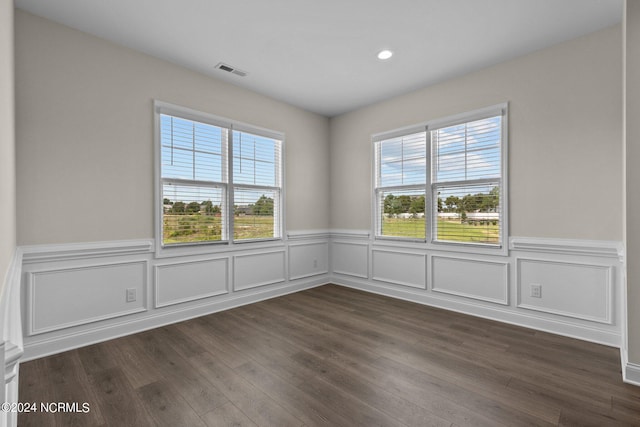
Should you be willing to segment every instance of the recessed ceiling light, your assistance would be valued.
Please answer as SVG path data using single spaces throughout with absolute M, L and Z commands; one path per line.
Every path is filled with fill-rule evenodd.
M 393 56 L 393 52 L 385 49 L 386 50 L 381 50 L 377 55 L 378 59 L 382 60 L 386 60 L 392 57 Z

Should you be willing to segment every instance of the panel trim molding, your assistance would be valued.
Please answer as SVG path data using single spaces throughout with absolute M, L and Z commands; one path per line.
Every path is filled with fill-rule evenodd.
M 431 291 L 452 295 L 504 305 L 509 305 L 509 263 L 507 262 L 481 260 L 477 259 L 463 258 L 450 256 L 434 255 L 430 257 L 429 267 L 430 267 Z M 503 267 L 504 299 L 495 299 L 467 293 L 453 291 L 441 288 L 437 288 L 434 284 L 435 283 L 434 276 L 435 271 L 434 262 L 437 259 L 452 259 L 466 262 L 470 262 L 484 264 L 495 264 Z
M 222 295 L 229 293 L 229 289 L 230 285 L 229 280 L 229 257 L 221 257 L 217 258 L 185 261 L 157 264 L 154 267 L 154 278 L 153 282 L 154 294 L 154 308 L 160 308 L 182 303 Z M 159 303 L 159 272 L 164 268 L 169 268 L 174 266 L 183 265 L 205 263 L 211 262 L 213 261 L 224 261 L 225 265 L 225 289 L 220 291 L 206 293 L 170 301 L 163 303 Z
M 370 265 L 369 254 L 369 243 L 353 242 L 334 241 L 332 244 L 335 245 L 354 246 L 364 248 L 366 252 L 366 264 L 365 270 L 367 273 L 363 275 L 353 272 L 337 270 L 333 268 L 333 264 L 331 261 L 331 269 L 334 274 L 339 274 L 368 279 L 368 274 Z M 333 259 L 330 253 L 330 259 Z
M 27 314 L 25 317 L 26 323 L 25 327 L 27 335 L 31 336 L 53 331 L 70 328 L 87 324 L 147 311 L 148 309 L 147 305 L 146 290 L 148 287 L 148 263 L 145 259 L 139 261 L 117 262 L 104 263 L 80 266 L 60 268 L 45 269 L 27 272 L 26 277 L 26 298 Z M 142 306 L 128 310 L 114 312 L 104 315 L 80 319 L 76 321 L 42 328 L 35 328 L 35 298 L 35 280 L 38 275 L 43 275 L 49 273 L 89 270 L 113 266 L 136 265 L 137 263 L 143 266 L 143 289 Z
M 542 238 L 520 237 L 511 237 L 509 240 L 509 249 L 514 250 L 532 252 L 539 252 L 555 254 L 593 256 L 597 257 L 618 258 L 622 263 L 624 256 L 624 248 L 622 242 L 614 241 L 581 240 L 573 239 L 560 239 Z
M 383 249 L 373 247 L 371 251 L 371 262 L 373 267 L 372 276 L 372 280 L 374 280 L 419 289 L 427 289 L 426 269 L 427 261 L 425 253 L 419 253 L 395 250 Z M 376 276 L 375 272 L 376 270 L 374 261 L 376 253 L 388 253 L 397 254 L 410 257 L 416 257 L 421 259 L 423 263 L 423 269 L 424 279 L 423 283 L 418 284 L 409 282 Z
M 281 283 L 286 281 L 286 251 L 284 250 L 277 250 L 275 251 L 268 251 L 257 253 L 250 253 L 238 255 L 233 255 L 233 278 L 232 280 L 234 292 L 244 291 L 248 289 Z M 272 254 L 282 254 L 282 266 L 281 270 L 282 276 L 271 280 L 267 280 L 253 283 L 249 285 L 239 287 L 236 282 L 237 276 L 237 259 L 256 257 Z
M 558 261 L 553 261 L 518 257 L 515 259 L 516 275 L 516 307 L 531 310 L 583 320 L 607 324 L 613 324 L 612 306 L 613 302 L 613 292 L 614 274 L 612 266 L 586 263 Z M 592 268 L 601 269 L 607 272 L 606 276 L 607 278 L 605 285 L 606 294 L 605 309 L 605 317 L 603 318 L 582 315 L 575 313 L 525 304 L 521 302 L 522 289 L 521 270 L 521 261 L 528 261 L 541 264 L 568 265 L 569 266 L 582 266 Z
M 287 255 L 289 263 L 289 280 L 296 280 L 304 278 L 312 277 L 329 273 L 328 267 L 329 251 L 329 243 L 325 240 L 326 241 L 311 242 L 297 243 L 293 243 L 289 245 L 289 250 Z M 327 261 L 327 268 L 322 270 L 296 275 L 290 275 L 291 267 L 291 248 L 302 247 L 304 246 L 324 246 L 326 251 Z

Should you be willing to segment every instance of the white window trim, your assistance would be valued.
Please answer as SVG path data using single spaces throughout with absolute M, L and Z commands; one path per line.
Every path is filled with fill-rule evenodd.
M 411 247 L 432 250 L 473 254 L 509 256 L 509 210 L 508 147 L 509 103 L 505 102 L 467 112 L 427 121 L 414 125 L 404 127 L 372 135 L 372 181 L 373 185 L 371 211 L 372 219 L 372 230 L 370 238 L 372 244 L 401 247 Z M 486 118 L 494 115 L 502 115 L 501 152 L 501 226 L 500 230 L 501 240 L 500 246 L 486 244 L 440 241 L 434 241 L 433 236 L 433 188 L 437 185 L 432 182 L 431 171 L 431 150 L 430 131 L 457 124 Z M 379 236 L 381 215 L 378 215 L 377 159 L 375 147 L 377 142 L 388 139 L 422 131 L 427 131 L 427 176 L 425 202 L 426 240 L 421 238 L 408 238 L 392 236 Z
M 287 236 L 285 225 L 285 208 L 286 204 L 285 184 L 286 180 L 285 171 L 285 137 L 284 133 L 241 122 L 158 100 L 153 100 L 154 126 L 154 214 L 155 258 L 209 254 L 242 250 L 261 249 L 284 246 Z M 281 144 L 280 160 L 281 186 L 277 189 L 280 191 L 279 212 L 274 214 L 275 227 L 280 230 L 280 237 L 233 241 L 234 215 L 228 214 L 228 240 L 219 242 L 195 242 L 191 244 L 165 246 L 162 242 L 162 227 L 163 215 L 161 207 L 163 198 L 161 168 L 161 145 L 160 114 L 166 114 L 230 129 L 230 133 L 234 131 L 242 131 L 280 140 Z M 232 203 L 234 187 L 251 187 L 251 185 L 239 184 L 233 184 L 233 154 L 232 139 L 230 139 L 227 156 L 228 180 L 226 184 L 227 198 L 226 210 L 233 209 Z M 256 186 L 256 188 L 267 188 L 264 186 Z

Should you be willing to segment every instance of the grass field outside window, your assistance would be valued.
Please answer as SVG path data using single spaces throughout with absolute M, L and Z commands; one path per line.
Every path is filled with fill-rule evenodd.
M 220 216 L 213 216 L 198 213 L 194 214 L 164 214 L 163 221 L 164 240 L 165 244 L 193 243 L 202 242 L 213 242 L 222 240 L 222 220 Z M 234 239 L 239 240 L 244 239 L 248 240 L 266 238 L 273 238 L 274 234 L 274 216 L 242 215 L 234 217 Z
M 458 219 L 448 220 L 442 219 L 438 219 L 437 224 L 437 229 L 440 236 L 447 236 L 447 241 L 452 241 L 466 243 L 474 243 L 495 244 L 499 242 L 499 225 L 488 222 L 484 224 L 474 223 L 465 223 Z M 425 229 L 426 224 L 424 218 L 402 218 L 384 217 L 382 223 L 382 236 L 400 236 L 419 239 L 424 239 L 426 234 Z

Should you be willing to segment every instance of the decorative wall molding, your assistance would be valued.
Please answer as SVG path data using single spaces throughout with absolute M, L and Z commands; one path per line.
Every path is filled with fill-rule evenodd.
M 77 326 L 146 311 L 147 307 L 147 276 L 148 264 L 146 260 L 115 263 L 111 261 L 97 264 L 59 268 L 52 268 L 26 272 L 26 335 L 34 335 Z M 136 290 L 136 302 L 126 303 L 126 292 L 128 288 Z M 85 304 L 78 304 L 78 297 Z M 39 281 L 44 282 L 40 286 Z
M 331 247 L 330 252 L 332 273 L 364 278 L 369 278 L 369 243 L 353 242 L 333 241 Z M 349 248 L 355 248 L 350 251 Z
M 226 252 L 222 246 L 217 245 L 209 251 L 193 253 L 165 251 L 162 257 L 153 252 L 153 241 L 96 242 L 81 244 L 31 246 L 27 248 L 30 257 L 18 263 L 24 267 L 24 274 L 18 276 L 16 289 L 20 292 L 22 284 L 24 316 L 27 335 L 24 342 L 24 360 L 35 358 L 195 317 L 324 284 L 329 283 L 329 234 L 323 230 L 313 230 L 309 232 L 297 232 L 294 239 L 261 244 L 253 243 L 231 245 Z M 134 287 L 138 296 L 131 309 L 127 310 L 126 291 Z M 52 306 L 48 298 L 38 299 L 38 291 L 46 288 L 52 292 L 55 287 Z M 303 266 L 290 276 L 288 265 L 291 259 Z M 74 298 L 75 294 L 89 290 L 94 292 Z M 100 302 L 95 310 L 86 309 L 85 304 L 94 305 Z M 78 305 L 78 298 L 86 301 Z
M 592 256 L 597 257 L 618 258 L 621 262 L 624 257 L 624 250 L 622 242 L 614 241 L 581 240 L 569 239 L 534 238 L 526 237 L 511 237 L 509 240 L 509 247 L 511 250 L 543 253 L 552 254 Z
M 467 259 L 449 256 L 433 255 L 430 262 L 431 278 L 431 287 L 433 291 L 504 305 L 509 305 L 509 263 L 504 262 L 473 259 Z M 459 265 L 455 266 L 448 265 L 449 269 L 445 270 L 446 263 Z M 439 260 L 443 263 L 440 268 L 436 265 Z M 465 283 L 464 275 L 471 279 Z M 444 270 L 441 274 L 438 270 Z
M 329 244 L 327 240 L 319 242 L 315 241 L 314 242 L 294 243 L 289 244 L 288 258 L 289 274 L 289 280 L 295 280 L 329 273 Z
M 21 249 L 17 247 L 5 277 L 0 298 L 0 333 L 2 333 L 2 341 L 0 347 L 4 376 L 2 391 L 3 402 L 12 403 L 18 403 L 18 380 L 19 364 L 24 352 L 21 306 L 21 284 L 23 253 Z M 17 426 L 17 413 L 1 411 L 0 416 L 0 425 Z
M 128 255 L 151 253 L 153 252 L 154 244 L 154 240 L 127 240 L 123 241 L 117 241 L 97 242 L 26 246 L 22 246 L 23 256 L 23 263 L 26 264 L 48 262 L 56 262 L 70 260 L 74 260 L 98 257 Z
M 332 268 L 330 277 L 334 283 L 399 298 L 558 334 L 618 347 L 622 345 L 623 319 L 622 245 L 617 242 L 601 242 L 558 239 L 516 239 L 508 256 L 475 252 L 455 253 L 423 244 L 390 244 L 341 235 L 331 239 Z M 526 259 L 535 264 L 525 266 L 534 270 L 527 271 L 529 281 L 533 272 L 544 274 L 549 265 L 566 267 L 558 277 L 544 276 L 542 301 L 531 301 L 522 297 L 522 268 L 515 269 L 519 259 Z M 379 256 L 385 251 L 402 254 L 407 258 L 427 256 L 427 288 L 405 286 L 420 283 L 421 272 L 412 272 L 408 280 L 404 276 L 407 272 L 402 263 Z M 544 295 L 552 296 L 556 290 L 563 292 L 561 302 L 545 300 Z
M 454 253 L 418 245 L 388 245 L 372 241 L 369 230 L 309 230 L 290 232 L 286 240 L 263 245 L 234 245 L 226 250 L 217 246 L 213 252 L 158 257 L 153 251 L 153 241 L 142 240 L 28 247 L 17 263 L 23 270 L 14 273 L 19 302 L 21 279 L 25 287 L 32 275 L 47 271 L 77 269 L 142 262 L 146 267 L 143 297 L 147 311 L 125 314 L 87 323 L 81 322 L 27 337 L 17 345 L 5 343 L 6 361 L 17 360 L 24 347 L 24 359 L 27 360 L 258 301 L 329 283 L 334 283 L 441 308 L 618 347 L 622 344 L 621 308 L 622 246 L 616 242 L 603 242 L 513 238 L 509 256 Z M 591 266 L 608 269 L 609 312 L 606 316 L 610 323 L 583 316 L 569 316 L 572 312 L 552 313 L 518 306 L 519 298 L 510 298 L 518 288 L 517 259 Z M 196 285 L 162 295 L 163 287 L 176 279 L 181 268 L 208 266 L 208 261 L 225 264 L 227 274 L 224 293 L 220 280 L 212 284 L 205 280 L 206 272 L 191 271 L 200 279 Z M 470 276 L 471 288 L 459 289 L 433 275 L 442 260 L 456 260 L 464 264 L 457 270 Z M 625 363 L 623 370 L 631 383 L 639 377 L 640 366 Z M 392 270 L 401 265 L 388 256 L 409 260 L 412 268 L 396 275 Z M 484 274 L 484 280 L 473 278 L 476 264 Z M 31 316 L 32 306 L 27 304 L 25 316 Z M 446 271 L 450 273 L 454 267 L 446 264 Z M 377 263 L 386 263 L 382 270 Z M 453 279 L 447 272 L 446 278 Z
M 270 251 L 272 252 L 255 253 L 236 255 L 233 256 L 233 290 L 238 291 L 280 283 L 286 281 L 286 260 L 285 251 Z
M 225 294 L 229 292 L 229 257 L 156 264 L 154 268 L 154 307 L 159 308 L 181 303 Z M 175 286 L 176 282 L 180 285 Z
M 517 307 L 590 321 L 609 324 L 613 322 L 612 312 L 613 290 L 613 267 L 609 265 L 531 259 L 527 258 L 516 258 L 516 281 Z M 541 298 L 531 298 L 526 296 L 524 273 L 524 265 L 528 265 L 527 269 L 536 269 L 536 274 L 526 282 L 546 282 L 543 288 Z M 551 299 L 546 298 L 545 293 L 553 292 Z M 590 297 L 588 302 L 577 303 L 585 300 L 584 294 Z
M 423 254 L 384 249 L 372 248 L 372 279 L 394 284 L 422 289 L 425 289 L 427 285 L 426 276 L 426 256 Z

